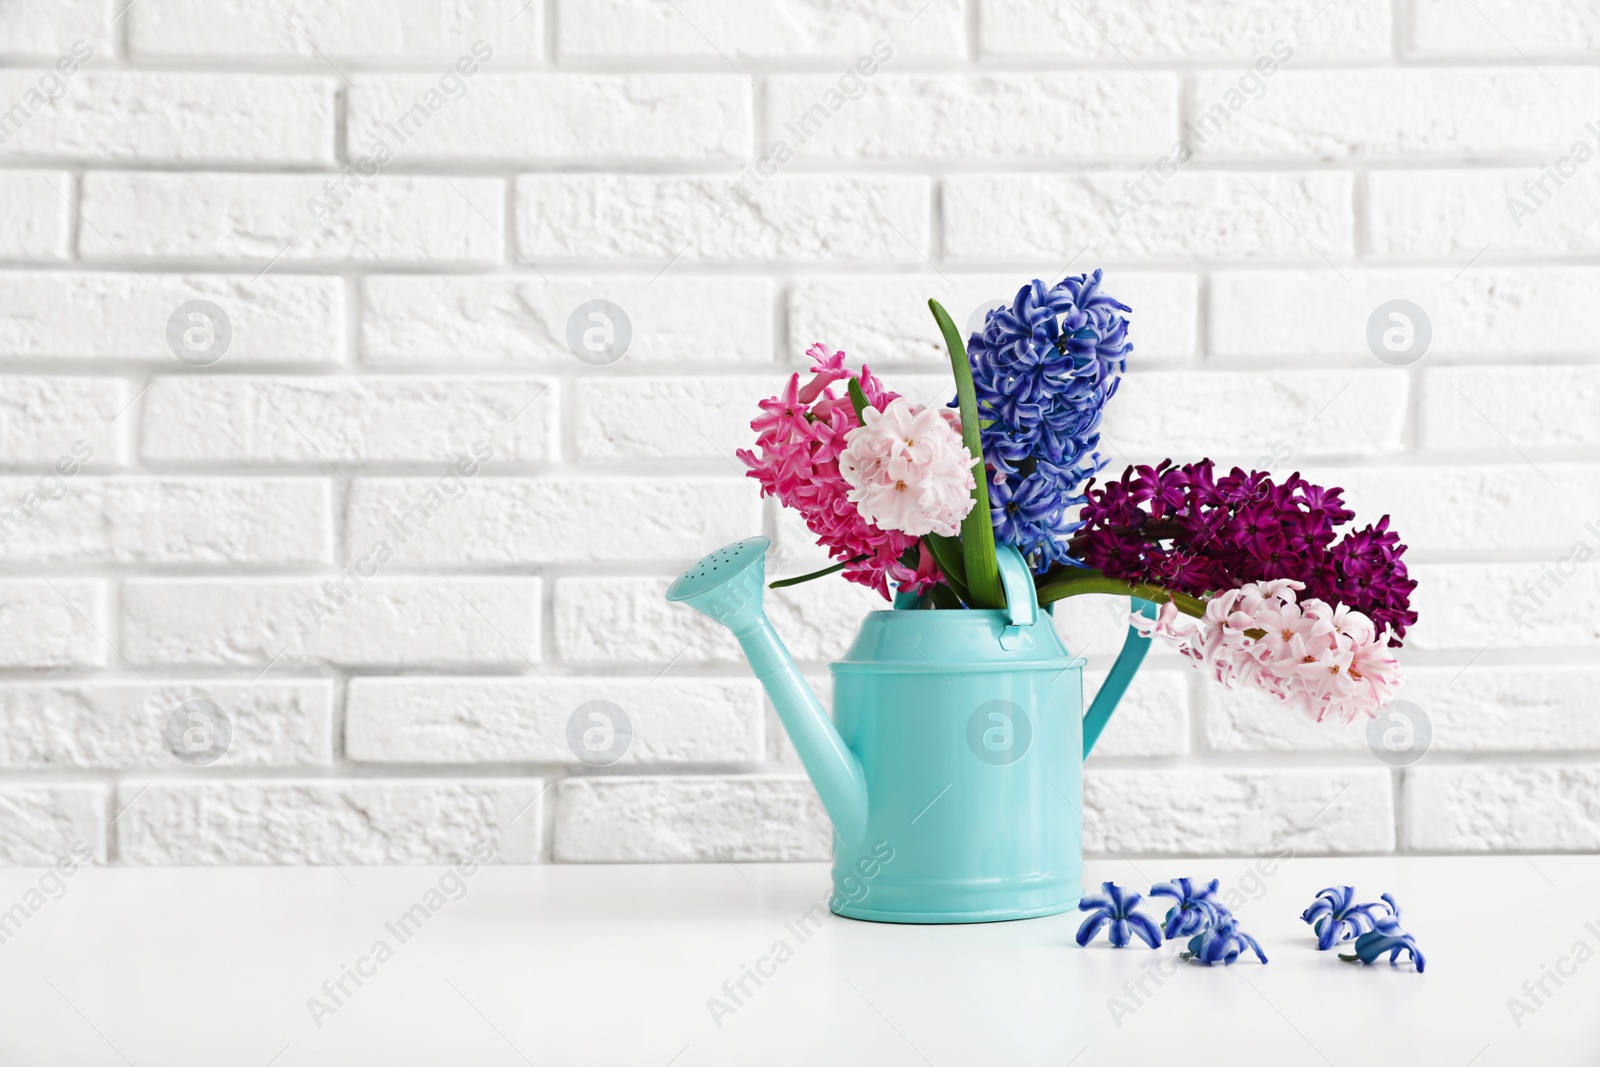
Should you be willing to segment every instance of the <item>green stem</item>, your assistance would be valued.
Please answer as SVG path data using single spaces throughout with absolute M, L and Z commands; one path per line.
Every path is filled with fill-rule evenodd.
M 961 528 L 961 540 L 970 605 L 976 609 L 993 609 L 1005 607 L 1005 598 L 1000 582 L 988 493 L 988 480 L 982 453 L 976 395 L 965 347 L 959 332 L 947 312 L 936 300 L 930 299 L 929 304 L 949 351 L 956 388 L 964 444 L 974 459 L 974 506 L 963 521 Z
M 927 546 L 944 575 L 945 582 L 962 602 L 971 603 L 971 594 L 966 582 L 966 575 L 960 539 L 930 533 L 922 537 L 922 543 Z
M 810 573 L 785 579 L 778 580 L 768 583 L 768 589 L 778 589 L 799 584 L 835 573 L 852 563 L 859 562 L 869 557 L 862 555 L 848 561 L 835 564 Z
M 1204 616 L 1205 606 L 1200 600 L 1188 594 L 1169 590 L 1151 583 L 1132 583 L 1109 577 L 1095 571 L 1083 571 L 1083 577 L 1059 580 L 1040 585 L 1036 592 L 1041 606 L 1071 596 L 1087 594 L 1131 595 L 1156 603 L 1173 602 L 1181 612 L 1196 618 Z

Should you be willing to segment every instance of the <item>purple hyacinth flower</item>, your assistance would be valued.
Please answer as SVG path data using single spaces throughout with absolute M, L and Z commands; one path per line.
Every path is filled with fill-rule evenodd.
M 1153 921 L 1135 910 L 1142 899 L 1141 894 L 1126 891 L 1109 881 L 1102 883 L 1102 895 L 1083 897 L 1079 903 L 1080 911 L 1093 912 L 1079 928 L 1075 939 L 1080 946 L 1085 946 L 1097 935 L 1101 928 L 1109 923 L 1108 938 L 1113 947 L 1122 948 L 1130 943 L 1130 929 L 1154 950 L 1163 942 L 1160 930 Z
M 1318 949 L 1326 951 L 1339 942 L 1350 940 L 1373 930 L 1378 919 L 1386 909 L 1386 905 L 1377 903 L 1353 904 L 1354 890 L 1350 885 L 1324 888 L 1302 915 L 1302 920 L 1311 925 L 1318 935 Z
M 1416 944 L 1414 936 L 1400 928 L 1400 909 L 1390 894 L 1386 893 L 1381 897 L 1388 904 L 1391 914 L 1373 919 L 1374 929 L 1357 937 L 1354 945 L 1355 955 L 1340 954 L 1340 959 L 1370 965 L 1386 952 L 1392 966 L 1396 964 L 1399 954 L 1403 951 L 1408 953 L 1418 973 L 1425 971 L 1425 958 Z
M 1224 918 L 1231 918 L 1231 911 L 1214 898 L 1220 883 L 1215 879 L 1196 891 L 1190 878 L 1178 878 L 1152 887 L 1149 895 L 1172 897 L 1176 903 L 1166 914 L 1162 933 L 1168 939 L 1197 934 L 1216 925 Z
M 1230 966 L 1248 947 L 1263 964 L 1269 962 L 1254 938 L 1238 929 L 1237 921 L 1230 915 L 1219 922 L 1216 926 L 1201 932 L 1190 939 L 1186 952 L 1181 954 L 1182 958 L 1209 966 L 1219 963 Z

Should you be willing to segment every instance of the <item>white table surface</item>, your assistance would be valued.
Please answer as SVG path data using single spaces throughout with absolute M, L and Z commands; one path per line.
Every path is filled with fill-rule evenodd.
M 258 1067 L 307 1065 L 726 1064 L 1020 1065 L 1186 1064 L 1474 1066 L 1600 1064 L 1600 957 L 1560 965 L 1573 974 L 1517 1026 L 1506 1003 L 1583 942 L 1600 955 L 1600 856 L 1513 856 L 1489 858 L 1291 858 L 1263 876 L 1263 861 L 1142 859 L 1088 864 L 1092 884 L 1108 878 L 1141 890 L 1170 876 L 1221 877 L 1227 889 L 1254 870 L 1260 889 L 1235 911 L 1272 961 L 1211 968 L 1169 962 L 1181 946 L 1077 949 L 1078 915 L 972 926 L 893 926 L 831 918 L 803 944 L 787 927 L 827 894 L 823 865 L 565 866 L 482 868 L 404 944 L 383 925 L 422 899 L 441 871 L 425 868 L 83 869 L 0 947 L 0 1064 Z M 1394 892 L 1427 957 L 1428 971 L 1348 964 L 1322 952 L 1298 916 L 1323 885 L 1351 882 L 1364 900 Z M 307 1001 L 383 938 L 395 951 L 338 1009 L 314 1025 Z M 706 1003 L 782 939 L 794 953 L 719 1027 Z M 21 899 L 40 872 L 0 871 L 0 910 Z M 1144 977 L 1149 996 L 1138 1006 L 1123 984 Z M 1136 1011 L 1113 1020 L 1109 997 Z

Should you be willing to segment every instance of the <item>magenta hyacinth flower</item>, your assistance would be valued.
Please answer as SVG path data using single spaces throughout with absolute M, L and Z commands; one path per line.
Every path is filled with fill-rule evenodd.
M 1142 899 L 1141 894 L 1127 891 L 1109 881 L 1102 883 L 1102 895 L 1083 897 L 1079 903 L 1080 911 L 1093 912 L 1079 928 L 1075 939 L 1080 946 L 1086 946 L 1098 933 L 1103 926 L 1109 925 L 1108 938 L 1113 947 L 1122 948 L 1130 943 L 1130 930 L 1155 950 L 1162 942 L 1161 931 L 1151 919 L 1135 910 Z

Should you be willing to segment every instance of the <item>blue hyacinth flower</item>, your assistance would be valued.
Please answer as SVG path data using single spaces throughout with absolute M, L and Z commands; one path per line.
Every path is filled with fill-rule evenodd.
M 1350 962 L 1359 962 L 1370 965 L 1387 951 L 1391 965 L 1395 965 L 1400 953 L 1404 951 L 1408 953 L 1418 973 L 1425 971 L 1425 958 L 1419 949 L 1413 936 L 1400 927 L 1400 909 L 1390 894 L 1386 893 L 1381 897 L 1389 906 L 1390 914 L 1373 919 L 1374 929 L 1357 937 L 1354 945 L 1355 955 L 1341 955 L 1340 959 Z
M 1055 566 L 1083 566 L 1069 554 L 1070 537 L 1082 524 L 1073 516 L 1084 500 L 1083 487 L 1106 463 L 1099 451 L 1104 408 L 1116 392 L 1133 346 L 1128 339 L 1130 308 L 1101 290 L 1102 272 L 1097 270 L 1048 285 L 1038 278 L 1021 287 L 1011 303 L 987 311 L 982 328 L 969 336 L 967 347 L 979 417 L 981 448 L 989 476 L 990 505 L 997 541 L 1015 545 L 1039 574 Z
M 1354 890 L 1350 885 L 1324 888 L 1302 915 L 1302 920 L 1311 925 L 1318 935 L 1319 950 L 1328 950 L 1338 942 L 1350 940 L 1373 930 L 1376 922 L 1386 909 L 1386 905 L 1375 903 L 1353 904 Z
M 1109 922 L 1108 938 L 1113 947 L 1120 948 L 1127 946 L 1130 940 L 1130 929 L 1153 949 L 1163 943 L 1160 930 L 1153 921 L 1135 910 L 1142 899 L 1140 894 L 1126 891 L 1110 881 L 1102 884 L 1102 895 L 1083 897 L 1079 903 L 1080 911 L 1093 912 L 1079 928 L 1075 939 L 1080 946 L 1086 946 L 1098 933 Z
M 1230 966 L 1247 948 L 1253 951 L 1262 964 L 1268 963 L 1267 958 L 1254 938 L 1238 929 L 1236 920 L 1230 915 L 1221 920 L 1216 926 L 1203 931 L 1191 938 L 1182 958 L 1209 966 L 1219 962 Z
M 1172 897 L 1176 903 L 1166 914 L 1162 933 L 1168 939 L 1197 934 L 1218 924 L 1222 919 L 1231 917 L 1230 909 L 1213 899 L 1220 885 L 1216 878 L 1196 891 L 1190 878 L 1178 878 L 1152 887 L 1149 895 Z

